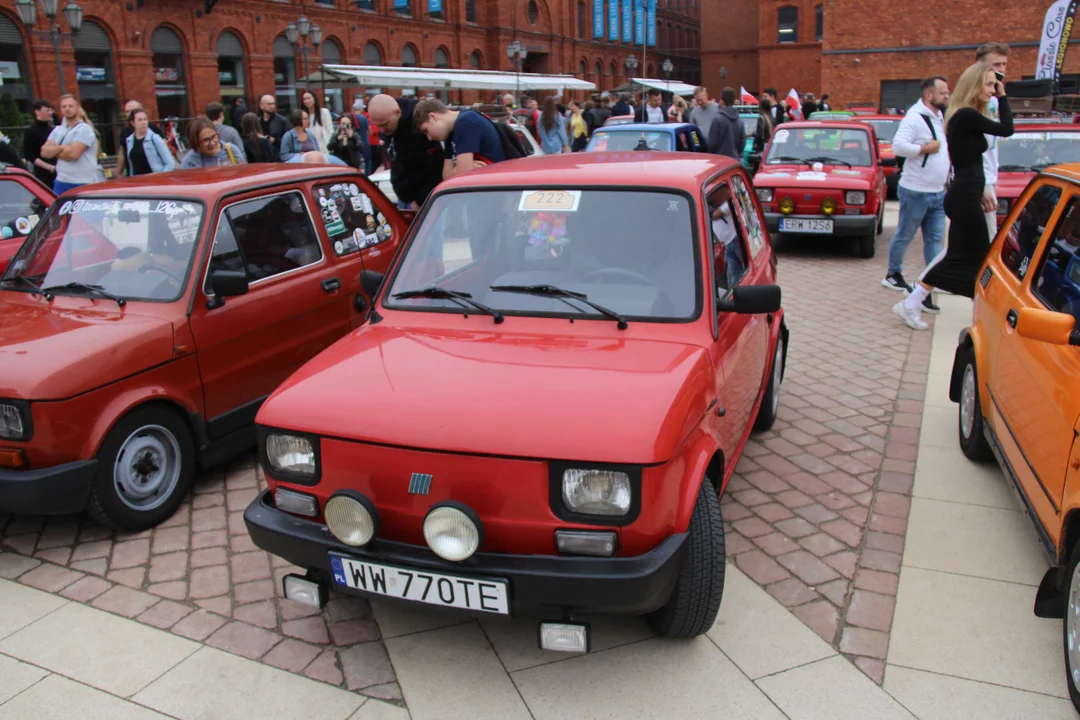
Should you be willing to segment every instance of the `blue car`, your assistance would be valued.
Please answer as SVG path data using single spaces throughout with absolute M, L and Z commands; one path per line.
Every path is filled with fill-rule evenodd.
M 667 123 L 659 124 L 630 123 L 598 128 L 591 137 L 585 151 L 610 152 L 621 152 L 642 149 L 662 151 L 676 151 L 702 153 L 708 152 L 705 140 L 700 130 L 695 124 L 685 123 Z

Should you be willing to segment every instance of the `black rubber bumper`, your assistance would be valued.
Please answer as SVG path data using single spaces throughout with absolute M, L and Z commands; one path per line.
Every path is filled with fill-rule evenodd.
M 89 494 L 97 470 L 97 460 L 73 462 L 37 470 L 0 470 L 0 512 L 21 514 L 50 515 L 71 514 L 81 512 L 86 506 Z
M 638 615 L 656 610 L 668 600 L 676 584 L 687 534 L 671 535 L 650 552 L 634 557 L 601 558 L 478 553 L 463 563 L 452 563 L 441 559 L 426 547 L 376 539 L 361 550 L 338 542 L 324 525 L 275 510 L 266 490 L 250 504 L 243 515 L 253 544 L 300 567 L 314 571 L 325 580 L 331 576 L 329 551 L 373 562 L 467 577 L 471 575 L 508 579 L 511 614 L 536 610 L 563 613 Z M 333 586 L 343 592 L 366 593 Z
M 876 230 L 877 217 L 868 215 L 834 215 L 830 217 L 823 215 L 800 215 L 796 214 L 785 216 L 779 213 L 765 213 L 768 230 L 772 233 L 779 233 L 779 220 L 783 217 L 789 217 L 793 219 L 818 219 L 822 220 L 829 219 L 833 221 L 833 236 L 862 236 Z

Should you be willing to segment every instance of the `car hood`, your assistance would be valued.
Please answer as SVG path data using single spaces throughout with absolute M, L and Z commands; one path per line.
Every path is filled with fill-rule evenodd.
M 411 329 L 376 325 L 363 327 L 324 351 L 287 380 L 263 405 L 256 420 L 259 424 L 367 442 L 453 452 L 536 458 L 638 464 L 666 462 L 705 413 L 716 385 L 707 352 L 701 347 L 679 343 L 621 337 L 563 336 Z
M 780 187 L 856 189 L 867 189 L 872 185 L 876 170 L 868 167 L 850 167 L 826 165 L 819 173 L 804 165 L 763 165 L 754 178 L 754 186 L 759 187 Z
M 52 303 L 21 293 L 0 291 L 0 396 L 32 400 L 52 400 L 68 398 L 102 386 L 173 358 L 173 333 L 171 323 L 160 318 L 143 315 L 131 310 L 131 304 L 122 309 L 109 301 L 62 296 L 55 297 Z

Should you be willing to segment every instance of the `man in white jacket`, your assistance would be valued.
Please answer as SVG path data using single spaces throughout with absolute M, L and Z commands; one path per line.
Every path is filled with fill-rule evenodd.
M 941 250 L 946 226 L 944 206 L 945 186 L 949 176 L 950 164 L 943 115 L 949 100 L 949 87 L 945 78 L 934 75 L 921 83 L 922 99 L 909 109 L 894 135 L 892 147 L 896 155 L 905 159 L 897 190 L 900 207 L 897 229 L 890 243 L 888 272 L 881 284 L 891 289 L 912 291 L 902 274 L 904 255 L 917 230 L 922 229 L 925 261 L 928 265 Z M 932 313 L 939 309 L 928 296 L 922 309 Z

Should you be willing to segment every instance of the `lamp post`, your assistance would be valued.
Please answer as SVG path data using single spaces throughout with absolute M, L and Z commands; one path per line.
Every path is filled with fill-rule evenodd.
M 664 60 L 662 65 L 662 69 L 665 73 L 668 86 L 668 90 L 670 93 L 670 80 L 671 74 L 674 68 L 672 61 L 668 58 Z
M 516 74 L 516 84 L 515 99 L 520 105 L 520 75 L 523 63 L 527 56 L 528 52 L 524 46 L 519 40 L 515 39 L 506 48 L 507 57 L 514 63 Z
M 314 25 L 302 14 L 295 23 L 289 23 L 285 29 L 286 39 L 295 52 L 298 46 L 303 58 L 304 75 L 305 81 L 304 86 L 307 90 L 309 86 L 308 77 L 309 71 L 308 56 L 311 51 L 318 48 L 323 38 L 323 33 L 319 25 Z
M 33 0 L 17 0 L 14 4 L 21 20 L 26 27 L 28 33 L 35 37 L 49 39 L 54 49 L 61 94 L 66 94 L 60 51 L 61 40 L 72 39 L 81 27 L 83 18 L 83 9 L 74 2 L 69 1 L 62 12 L 70 28 L 70 32 L 63 32 L 56 20 L 58 13 L 59 0 L 40 0 L 42 9 L 49 25 L 49 30 L 33 30 L 36 21 L 37 7 Z

